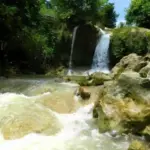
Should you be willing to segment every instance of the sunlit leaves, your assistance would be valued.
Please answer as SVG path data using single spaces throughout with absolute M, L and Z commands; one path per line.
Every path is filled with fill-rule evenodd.
M 149 22 L 150 18 L 150 1 L 148 0 L 132 0 L 129 8 L 127 11 L 126 19 L 128 24 L 136 24 L 138 26 L 143 27 L 150 28 L 150 20 Z

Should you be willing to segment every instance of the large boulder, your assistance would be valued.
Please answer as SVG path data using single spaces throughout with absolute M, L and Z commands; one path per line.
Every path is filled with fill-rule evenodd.
M 123 72 L 120 76 L 118 80 L 118 85 L 123 89 L 125 93 L 129 95 L 131 98 L 136 100 L 137 102 L 137 100 L 141 102 L 145 102 L 149 104 L 150 104 L 150 87 L 149 89 L 150 84 L 150 80 L 148 79 L 147 79 L 140 77 L 139 73 L 131 71 L 126 71 L 128 72 Z
M 122 58 L 119 63 L 115 64 L 117 65 L 112 69 L 112 77 L 114 78 L 118 78 L 121 73 L 128 70 L 133 70 L 138 67 L 139 62 L 141 62 L 142 57 L 137 55 L 138 54 L 133 54 L 135 53 L 131 54 Z
M 148 60 L 144 60 L 145 58 L 146 57 L 141 57 L 134 54 L 130 54 L 132 55 L 127 56 L 120 61 L 114 68 L 111 75 L 113 76 L 113 80 L 105 82 L 102 90 L 97 101 L 96 100 L 95 106 L 93 112 L 93 117 L 97 119 L 99 130 L 102 132 L 110 131 L 114 130 L 118 133 L 132 133 L 140 135 L 144 135 L 148 139 L 150 136 L 150 80 L 148 76 L 144 77 L 140 76 L 140 71 L 145 68 L 148 64 Z M 149 68 L 147 72 L 149 72 L 150 70 Z M 133 61 L 129 59 L 131 59 L 132 57 Z
M 150 62 L 149 57 L 150 57 L 148 53 L 147 55 L 143 57 L 141 56 L 136 55 L 138 54 L 133 53 L 129 55 L 122 58 L 119 63 L 117 63 L 115 67 L 112 70 L 111 74 L 112 78 L 117 79 L 120 75 L 122 72 L 126 71 L 130 71 L 130 70 L 132 71 L 139 72 L 142 77 L 147 77 L 150 70 Z

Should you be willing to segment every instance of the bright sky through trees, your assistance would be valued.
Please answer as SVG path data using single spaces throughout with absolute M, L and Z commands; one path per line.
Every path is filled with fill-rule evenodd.
M 115 3 L 115 7 L 116 11 L 119 15 L 118 19 L 117 17 L 117 22 L 121 22 L 125 20 L 125 9 L 129 7 L 130 1 L 131 0 L 108 0 L 111 2 Z

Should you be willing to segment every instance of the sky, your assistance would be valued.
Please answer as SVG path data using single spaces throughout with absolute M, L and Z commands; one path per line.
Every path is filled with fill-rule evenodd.
M 111 2 L 115 3 L 115 9 L 117 13 L 118 15 L 119 13 L 119 17 L 117 18 L 117 22 L 124 22 L 125 20 L 125 8 L 128 8 L 130 3 L 130 0 L 108 0 Z

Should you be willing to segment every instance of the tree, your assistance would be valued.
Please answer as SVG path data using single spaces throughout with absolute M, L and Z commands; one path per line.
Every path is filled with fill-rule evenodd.
M 16 7 L 13 7 L 7 6 L 3 4 L 1 5 L 0 6 L 0 34 L 1 32 L 0 37 L 0 74 L 3 75 L 4 75 L 5 56 L 5 50 L 8 44 L 8 43 L 10 40 L 14 35 L 17 31 L 17 28 L 19 24 L 18 19 L 15 15 L 17 11 Z
M 105 23 L 103 24 L 109 27 L 114 27 L 115 25 L 116 18 L 117 16 L 114 10 L 114 5 L 108 2 L 108 0 L 71 0 L 73 1 L 67 0 L 51 0 L 52 5 L 54 10 L 56 11 L 58 16 L 61 19 L 59 20 L 65 21 L 70 25 L 78 25 L 87 22 L 91 22 L 95 24 L 95 23 L 100 21 L 103 22 Z M 111 19 L 106 19 L 106 18 L 110 18 Z M 103 21 L 104 19 L 105 17 L 105 21 Z
M 101 22 L 102 25 L 106 27 L 112 28 L 116 26 L 116 19 L 118 16 L 115 11 L 114 6 L 114 4 L 113 3 L 109 3 L 106 5 L 104 5 L 103 9 L 99 11 L 99 16 L 98 17 Z
M 130 5 L 129 9 L 127 9 L 126 19 L 128 24 L 135 24 L 140 27 L 150 28 L 150 1 L 148 0 L 132 0 Z
M 0 75 L 4 75 L 4 70 L 6 67 L 8 71 L 12 67 L 17 69 L 21 72 L 25 70 L 30 72 L 43 73 L 48 68 L 51 63 L 61 64 L 63 60 L 68 61 L 70 48 L 71 36 L 72 31 L 75 26 L 85 24 L 85 23 L 92 24 L 96 24 L 100 22 L 105 26 L 110 27 L 114 27 L 115 23 L 116 15 L 114 11 L 114 6 L 107 1 L 109 0 L 51 0 L 50 2 L 51 8 L 47 9 L 45 4 L 45 0 L 1 0 L 0 3 L 0 67 Z M 63 56 L 61 57 L 66 59 L 60 59 L 56 56 Z M 5 65 L 7 61 L 7 66 Z
M 33 1 L 27 0 L 1 0 L 0 5 L 0 49 L 0 74 L 3 75 L 4 75 L 4 71 L 6 62 L 6 56 L 8 55 L 8 51 L 12 49 L 12 48 L 17 49 L 15 48 L 20 47 L 21 43 L 23 48 L 23 46 L 22 41 L 26 40 L 21 38 L 24 37 L 23 35 L 25 32 L 24 28 L 37 28 L 39 27 L 40 15 L 39 11 L 40 9 L 40 4 L 39 0 L 31 0 Z M 13 58 L 15 58 L 18 56 L 16 55 L 17 56 Z

